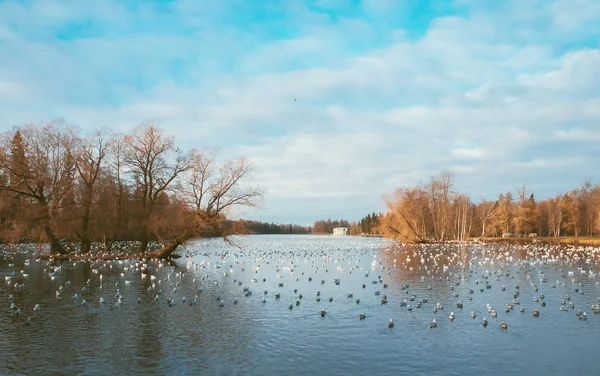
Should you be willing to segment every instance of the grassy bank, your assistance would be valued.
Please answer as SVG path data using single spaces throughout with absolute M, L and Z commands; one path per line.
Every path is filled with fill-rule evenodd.
M 541 243 L 558 244 L 571 245 L 592 246 L 596 246 L 600 247 L 600 236 L 583 236 L 579 237 L 571 236 L 566 236 L 562 237 L 535 237 L 533 238 L 529 237 L 519 238 L 521 237 L 505 238 L 482 238 L 478 240 L 486 242 L 528 243 Z

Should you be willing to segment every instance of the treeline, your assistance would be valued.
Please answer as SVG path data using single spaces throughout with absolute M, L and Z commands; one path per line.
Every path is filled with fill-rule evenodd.
M 583 236 L 590 236 L 600 233 L 600 186 L 587 181 L 580 187 L 573 190 L 536 203 L 534 194 L 523 187 L 516 192 L 501 193 L 496 200 L 474 203 L 470 197 L 455 190 L 454 174 L 444 172 L 440 176 L 432 178 L 429 183 L 410 188 L 397 189 L 394 193 L 384 196 L 389 212 L 384 215 L 378 228 L 386 236 L 404 241 L 417 242 L 459 240 L 484 237 Z
M 282 224 L 272 223 L 250 220 L 241 220 L 239 221 L 247 231 L 246 232 L 250 234 L 309 234 L 313 231 L 310 226 L 303 226 L 291 224 Z
M 312 234 L 332 234 L 334 228 L 339 227 L 350 227 L 350 223 L 346 220 L 343 219 L 337 220 L 326 219 L 328 220 L 319 220 L 315 222 L 312 228 Z
M 312 234 L 332 234 L 335 227 L 347 227 L 349 235 L 374 234 L 380 234 L 380 222 L 383 217 L 382 213 L 377 214 L 374 212 L 364 217 L 359 222 L 350 222 L 344 219 L 336 220 L 326 219 L 328 220 L 319 220 L 315 222 L 312 228 Z
M 244 185 L 252 170 L 251 164 L 243 158 L 220 162 L 213 151 L 202 149 L 185 151 L 176 144 L 174 138 L 164 133 L 154 123 L 143 123 L 127 135 L 116 134 L 106 128 L 83 136 L 80 131 L 61 122 L 53 122 L 49 124 L 20 126 L 0 134 L 0 239 L 4 242 L 50 242 L 52 253 L 65 254 L 67 242 L 77 242 L 82 252 L 89 252 L 92 242 L 103 242 L 107 250 L 111 249 L 112 242 L 118 240 L 138 240 L 140 254 L 146 254 L 150 242 L 158 241 L 165 246 L 151 256 L 167 257 L 181 244 L 191 238 L 202 236 L 224 236 L 241 231 L 240 226 L 226 219 L 231 209 L 237 206 L 255 206 L 263 196 L 260 189 Z
M 380 234 L 380 230 L 379 226 L 381 221 L 383 217 L 382 213 L 377 214 L 374 212 L 371 214 L 369 214 L 361 219 L 356 225 L 360 229 L 360 233 L 365 234 Z M 359 229 L 354 229 L 353 233 L 354 232 Z

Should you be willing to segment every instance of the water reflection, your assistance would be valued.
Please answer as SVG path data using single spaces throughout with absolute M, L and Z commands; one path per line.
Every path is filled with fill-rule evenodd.
M 597 276 L 599 251 L 592 249 L 547 246 L 453 245 L 400 247 L 382 239 L 317 236 L 258 236 L 241 239 L 241 250 L 217 240 L 202 241 L 189 248 L 186 256 L 173 264 L 154 262 L 64 262 L 56 264 L 37 260 L 31 252 L 5 253 L 0 258 L 1 293 L 5 313 L 0 322 L 0 373 L 117 374 L 283 374 L 396 374 L 403 371 L 443 374 L 503 373 L 507 362 L 524 373 L 568 372 L 591 375 L 596 367 L 593 344 L 600 331 L 600 316 L 589 311 L 600 295 Z M 9 294 L 23 313 L 17 317 L 9 307 Z M 565 312 L 559 308 L 568 295 L 574 307 Z M 579 321 L 574 313 L 579 309 L 588 313 L 588 321 Z M 538 360 L 534 363 L 519 356 L 525 350 Z M 492 319 L 486 305 L 492 305 L 499 316 Z M 435 330 L 428 327 L 433 317 L 439 322 Z M 485 315 L 490 323 L 485 330 L 480 321 Z M 505 304 L 512 304 L 519 299 L 519 304 L 505 312 Z M 37 302 L 43 307 L 40 313 L 31 311 Z M 540 318 L 532 317 L 533 308 L 540 309 Z M 500 327 L 500 319 L 510 326 L 505 332 Z M 391 317 L 396 324 L 392 330 L 386 326 Z M 32 316 L 32 325 L 25 326 L 26 316 Z M 433 313 L 436 303 L 445 308 Z M 451 323 L 448 317 L 452 310 L 456 318 Z M 380 302 L 386 294 L 388 304 Z M 245 287 L 252 293 L 245 297 Z M 366 319 L 358 319 L 364 311 Z

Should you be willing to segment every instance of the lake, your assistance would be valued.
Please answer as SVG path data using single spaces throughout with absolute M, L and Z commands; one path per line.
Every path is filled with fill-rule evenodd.
M 17 374 L 282 375 L 395 375 L 412 373 L 434 375 L 526 374 L 531 375 L 598 375 L 600 364 L 596 348 L 600 331 L 600 314 L 594 314 L 590 308 L 600 300 L 598 249 L 539 245 L 451 245 L 402 247 L 380 238 L 293 235 L 236 237 L 237 248 L 218 239 L 200 240 L 188 246 L 174 262 L 109 261 L 56 263 L 38 260 L 35 252 L 25 245 L 17 253 L 2 251 L 0 258 L 0 296 L 3 314 L 0 318 L 0 374 Z M 577 311 L 587 312 L 587 320 L 580 320 Z M 482 318 L 487 317 L 488 327 L 482 326 Z M 539 317 L 533 317 L 533 309 L 539 309 Z M 429 328 L 434 317 L 438 327 Z M 500 328 L 503 319 L 509 328 Z

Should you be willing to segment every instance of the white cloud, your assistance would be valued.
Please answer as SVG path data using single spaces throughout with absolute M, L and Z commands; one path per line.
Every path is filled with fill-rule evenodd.
M 583 129 L 574 128 L 576 129 L 558 130 L 554 132 L 555 137 L 560 140 L 586 142 L 596 141 L 600 140 L 600 131 L 594 131 Z
M 479 148 L 460 148 L 452 150 L 452 155 L 461 158 L 476 159 L 480 159 L 484 158 L 486 154 L 484 150 Z
M 411 40 L 400 26 L 383 33 L 392 40 L 382 48 L 375 26 L 362 19 L 343 18 L 335 25 L 329 17 L 292 0 L 267 10 L 287 15 L 298 30 L 282 40 L 266 40 L 266 25 L 247 31 L 217 24 L 213 32 L 189 15 L 214 23 L 211 15 L 222 11 L 223 3 L 204 10 L 194 1 L 175 2 L 167 21 L 180 20 L 187 32 L 116 33 L 69 41 L 53 41 L 31 37 L 40 31 L 77 17 L 95 17 L 88 7 L 52 7 L 46 20 L 41 14 L 51 2 L 47 0 L 29 9 L 14 2 L 0 3 L 0 38 L 4 40 L 0 53 L 5 59 L 0 65 L 0 112 L 5 126 L 62 116 L 84 127 L 110 125 L 119 130 L 127 130 L 143 119 L 155 118 L 188 147 L 221 146 L 223 156 L 246 155 L 256 163 L 254 180 L 269 191 L 264 210 L 255 213 L 261 219 L 310 222 L 322 217 L 360 218 L 368 212 L 383 210 L 380 195 L 398 186 L 417 183 L 447 168 L 456 171 L 458 184 L 476 198 L 492 196 L 525 183 L 540 190 L 538 197 L 573 188 L 580 180 L 597 172 L 589 167 L 600 162 L 588 143 L 573 149 L 573 143 L 597 139 L 600 122 L 600 50 L 570 46 L 569 41 L 581 42 L 573 33 L 575 16 L 564 13 L 565 1 L 555 1 L 547 8 L 539 0 L 500 3 L 501 13 L 480 2 L 467 2 L 471 7 L 468 17 L 450 16 L 434 19 L 423 37 Z M 98 15 L 116 14 L 111 27 L 118 31 L 139 18 L 113 2 L 98 2 Z M 579 0 L 577 11 L 587 23 L 598 19 L 597 2 Z M 383 12 L 393 13 L 388 3 L 364 2 L 371 18 Z M 31 32 L 13 25 L 28 12 L 33 12 Z M 141 17 L 154 22 L 164 21 L 150 8 L 143 9 Z M 319 6 L 329 9 L 343 6 L 342 2 L 320 0 Z M 598 38 L 592 27 L 581 33 Z M 373 40 L 377 48 L 363 50 Z M 173 61 L 182 63 L 181 68 L 172 68 Z

